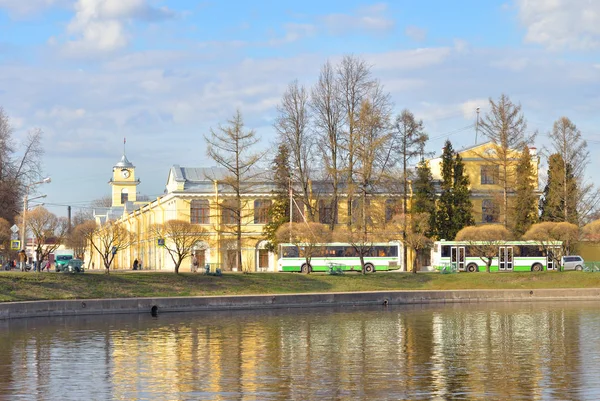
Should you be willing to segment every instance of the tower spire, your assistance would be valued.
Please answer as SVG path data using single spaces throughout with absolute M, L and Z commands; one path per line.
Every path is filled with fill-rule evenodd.
M 124 137 L 123 146 L 123 155 L 127 154 L 126 153 L 125 147 L 126 143 L 126 137 Z

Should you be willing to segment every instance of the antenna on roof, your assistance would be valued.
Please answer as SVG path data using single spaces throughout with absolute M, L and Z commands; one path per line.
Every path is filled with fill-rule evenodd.
M 475 144 L 477 144 L 478 133 L 479 123 L 479 117 L 480 109 L 478 106 L 476 109 L 476 125 L 475 127 L 476 129 Z

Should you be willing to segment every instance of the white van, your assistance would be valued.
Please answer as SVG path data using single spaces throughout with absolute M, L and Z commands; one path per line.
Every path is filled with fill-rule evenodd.
M 562 265 L 563 270 L 575 270 L 579 271 L 583 270 L 584 264 L 584 260 L 581 256 L 577 255 L 570 255 L 568 256 L 563 256 L 561 259 L 561 267 Z

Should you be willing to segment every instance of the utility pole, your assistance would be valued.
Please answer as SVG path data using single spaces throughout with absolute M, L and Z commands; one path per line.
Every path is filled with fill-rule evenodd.
M 476 129 L 475 144 L 477 144 L 478 135 L 479 119 L 480 109 L 478 106 L 476 109 Z
M 67 231 L 70 235 L 72 226 L 71 211 L 71 206 L 68 206 L 68 226 Z

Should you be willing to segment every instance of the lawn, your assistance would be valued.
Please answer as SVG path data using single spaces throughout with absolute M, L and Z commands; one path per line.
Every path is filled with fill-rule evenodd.
M 378 273 L 366 275 L 351 273 L 342 275 L 283 273 L 256 273 L 252 274 L 226 273 L 221 276 L 209 276 L 189 273 L 137 272 L 112 272 L 108 275 L 97 272 L 87 272 L 83 274 L 34 273 L 6 272 L 0 273 L 0 302 L 39 300 L 148 297 L 200 296 L 333 292 L 412 290 L 500 289 L 580 288 L 600 288 L 600 273 L 574 272 L 444 274 L 434 273 Z

